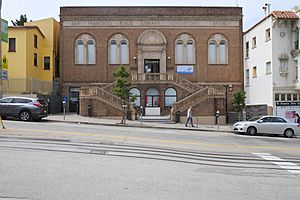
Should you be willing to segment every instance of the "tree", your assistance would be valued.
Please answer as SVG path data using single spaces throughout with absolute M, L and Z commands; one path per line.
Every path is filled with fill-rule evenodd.
M 22 15 L 22 13 L 19 20 L 17 19 L 14 20 L 16 21 L 11 20 L 11 21 L 14 27 L 15 26 L 24 26 L 24 23 L 28 21 L 26 14 Z
M 134 101 L 134 98 L 130 98 L 131 96 L 130 92 L 130 87 L 131 83 L 129 80 L 130 74 L 122 64 L 117 70 L 113 72 L 113 76 L 116 80 L 116 81 L 113 87 L 113 94 L 114 94 L 122 99 L 122 104 L 123 114 L 121 124 L 126 124 L 127 110 L 129 106 L 129 98 L 130 100 L 130 101 Z
M 240 120 L 241 113 L 244 109 L 245 107 L 245 103 L 246 93 L 243 91 L 240 91 L 236 92 L 233 96 L 233 103 L 232 101 L 234 111 L 235 111 L 239 113 L 239 118 Z

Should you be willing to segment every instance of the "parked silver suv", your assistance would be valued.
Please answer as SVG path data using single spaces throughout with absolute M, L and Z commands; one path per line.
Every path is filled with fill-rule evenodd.
M 43 118 L 48 116 L 48 105 L 46 101 L 42 99 L 37 98 L 17 97 L 7 97 L 0 99 L 0 115 L 2 118 L 11 117 L 18 117 L 20 120 L 25 121 L 35 120 L 37 121 L 42 119 Z

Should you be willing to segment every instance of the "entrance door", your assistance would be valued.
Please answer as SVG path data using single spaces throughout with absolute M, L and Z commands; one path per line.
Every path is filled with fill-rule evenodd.
M 146 92 L 146 100 L 145 115 L 152 115 L 159 116 L 160 114 L 160 108 L 159 101 L 160 103 L 159 96 L 159 91 L 155 88 L 149 88 Z
M 160 73 L 160 60 L 158 59 L 145 59 L 144 62 L 144 73 Z
M 69 95 L 69 112 L 78 112 L 79 110 L 79 88 L 70 88 Z

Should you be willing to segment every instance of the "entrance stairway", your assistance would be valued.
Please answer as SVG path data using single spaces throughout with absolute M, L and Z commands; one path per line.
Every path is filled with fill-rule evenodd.
M 225 98 L 225 89 L 221 86 L 201 86 L 195 83 L 189 81 L 175 74 L 159 73 L 143 73 L 139 74 L 133 74 L 131 80 L 133 84 L 150 83 L 154 83 L 158 84 L 165 83 L 172 84 L 186 91 L 189 95 L 184 98 L 173 104 L 173 112 L 182 111 L 186 111 L 189 106 L 193 106 L 210 98 Z M 84 87 L 80 88 L 80 99 L 92 99 L 103 102 L 103 103 L 116 109 L 123 112 L 124 111 L 122 107 L 124 103 L 121 99 L 112 93 L 112 88 L 115 83 L 109 83 L 104 86 L 95 85 L 91 85 L 88 87 Z

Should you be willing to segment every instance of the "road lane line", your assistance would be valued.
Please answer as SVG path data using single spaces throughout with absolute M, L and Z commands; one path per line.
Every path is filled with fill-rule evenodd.
M 233 144 L 222 144 L 206 143 L 202 141 L 199 140 L 195 142 L 196 141 L 182 140 L 170 140 L 156 139 L 141 137 L 137 137 L 127 136 L 126 141 L 145 141 L 159 143 L 176 144 L 191 145 L 215 147 L 226 147 L 230 148 L 249 149 L 264 149 L 281 150 L 296 151 L 300 151 L 300 148 L 296 147 L 285 147 L 263 146 L 257 146 Z M 27 129 L 10 128 L 5 130 L 10 131 L 17 131 L 38 133 L 55 134 L 69 135 L 86 136 L 104 138 L 119 139 L 123 141 L 126 136 L 125 134 L 116 133 L 110 132 L 113 133 L 109 135 L 105 134 L 101 134 L 98 132 L 90 133 L 86 133 L 71 131 L 65 131 L 49 130 Z M 114 135 L 114 134 L 118 134 L 119 135 Z
M 272 154 L 266 153 L 251 153 L 266 160 L 271 161 L 271 163 L 272 163 L 280 167 L 281 168 L 285 169 L 289 172 L 291 173 L 300 174 L 300 166 L 297 165 L 297 164 L 290 162 L 287 161 L 279 157 L 271 155 Z M 280 161 L 281 162 L 276 162 L 276 161 Z

